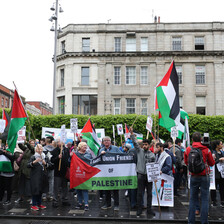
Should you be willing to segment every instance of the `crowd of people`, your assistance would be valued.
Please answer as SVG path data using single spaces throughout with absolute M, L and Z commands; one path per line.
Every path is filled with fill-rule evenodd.
M 201 214 L 201 219 L 202 223 L 208 223 L 208 209 L 210 198 L 212 206 L 217 206 L 217 199 L 216 190 L 209 191 L 209 167 L 224 161 L 223 143 L 219 140 L 212 141 L 211 145 L 201 144 L 202 138 L 199 132 L 194 133 L 192 137 L 193 144 L 185 149 L 181 145 L 181 140 L 177 139 L 174 144 L 172 140 L 168 140 L 164 143 L 156 140 L 149 141 L 148 139 L 141 141 L 137 141 L 132 128 L 129 128 L 130 136 L 129 141 L 125 143 L 119 148 L 111 143 L 111 138 L 107 136 L 103 138 L 99 154 L 112 153 L 124 153 L 132 155 L 136 164 L 136 170 L 138 182 L 138 189 L 127 189 L 130 204 L 130 208 L 137 211 L 137 216 L 140 216 L 144 207 L 144 194 L 147 194 L 146 198 L 147 204 L 146 208 L 148 215 L 154 216 L 155 214 L 152 209 L 152 182 L 148 182 L 146 168 L 146 164 L 150 162 L 155 162 L 159 164 L 160 172 L 174 177 L 174 196 L 178 197 L 180 187 L 187 187 L 188 181 L 188 169 L 190 153 L 193 147 L 201 150 L 205 168 L 201 173 L 191 173 L 190 184 L 189 223 L 195 223 L 195 214 Z M 7 146 L 1 145 L 0 155 L 7 157 L 11 162 L 13 169 L 7 172 L 0 172 L 0 203 L 7 207 L 11 202 L 11 197 L 13 192 L 18 192 L 19 197 L 14 203 L 20 203 L 29 197 L 32 209 L 36 211 L 45 208 L 43 201 L 52 201 L 52 207 L 65 206 L 70 206 L 70 201 L 68 197 L 69 185 L 69 169 L 71 158 L 75 153 L 80 159 L 84 158 L 90 160 L 93 158 L 86 140 L 81 138 L 77 141 L 64 144 L 60 142 L 60 138 L 47 137 L 40 140 L 30 140 L 26 143 L 17 145 L 13 154 L 7 151 Z M 115 211 L 119 211 L 119 190 L 100 190 L 99 195 L 100 199 L 104 198 L 104 204 L 101 209 L 108 209 L 112 207 L 112 199 L 113 197 Z M 80 189 L 74 192 L 77 196 L 77 204 L 76 209 L 80 209 L 89 210 L 88 197 L 88 190 Z M 224 178 L 215 165 L 215 182 L 216 187 L 219 191 L 221 202 L 220 206 L 224 209 Z M 198 198 L 200 192 L 202 198 Z M 3 201 L 6 194 L 6 199 Z

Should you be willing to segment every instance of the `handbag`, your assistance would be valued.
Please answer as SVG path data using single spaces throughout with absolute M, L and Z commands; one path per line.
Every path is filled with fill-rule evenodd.
M 65 178 L 69 181 L 70 181 L 70 167 L 67 167 Z
M 18 166 L 20 165 L 23 157 L 24 153 L 21 153 L 17 159 L 16 162 Z

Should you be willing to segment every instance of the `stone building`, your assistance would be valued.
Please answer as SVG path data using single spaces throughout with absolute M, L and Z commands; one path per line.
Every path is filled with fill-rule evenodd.
M 154 113 L 154 91 L 157 84 L 166 73 L 173 59 L 174 60 L 179 78 L 180 96 L 180 106 L 189 113 L 194 113 L 210 115 L 218 115 L 223 114 L 224 106 L 224 22 L 204 22 L 202 23 L 160 23 L 138 24 L 70 24 L 63 28 L 63 33 L 59 34 L 57 45 L 57 69 L 55 89 L 56 89 L 56 113 L 63 114 L 88 114 L 92 115 L 96 114 L 100 115 L 113 114 L 127 114 L 131 113 L 142 114 L 149 114 Z

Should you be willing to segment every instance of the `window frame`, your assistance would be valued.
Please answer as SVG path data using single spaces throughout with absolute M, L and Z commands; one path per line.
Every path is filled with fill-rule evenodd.
M 126 111 L 126 114 L 135 114 L 136 112 L 136 98 L 126 98 L 126 109 L 125 107 Z M 128 100 L 134 100 L 134 108 L 133 106 L 131 107 L 129 106 L 128 108 Z M 134 112 L 132 113 L 128 113 L 128 110 L 132 110 L 130 109 L 134 109 Z
M 62 69 L 60 69 L 60 87 L 64 87 L 65 85 L 64 86 L 65 82 L 64 84 L 65 78 L 65 72 L 64 68 Z
M 82 66 L 81 69 L 81 86 L 89 86 L 90 80 L 90 67 L 86 66 Z M 88 74 L 87 76 L 84 72 L 84 69 L 88 69 Z M 87 79 L 88 76 L 88 84 L 84 83 L 84 80 Z
M 117 52 L 121 52 L 122 50 L 121 51 L 122 47 L 122 43 L 121 45 L 122 41 L 121 43 L 122 40 L 121 37 L 114 37 L 114 51 Z M 119 42 L 116 41 L 119 40 Z
M 114 66 L 114 77 L 113 75 L 114 79 L 114 83 L 113 81 L 114 85 L 121 85 L 121 67 L 119 66 Z M 115 71 L 118 69 L 119 69 L 119 71 Z
M 121 114 L 121 98 L 114 98 L 114 111 L 114 115 L 119 114 Z M 117 108 L 116 103 L 115 101 L 118 100 L 119 101 L 119 105 Z M 117 110 L 120 112 L 116 113 L 116 111 Z
M 173 36 L 175 37 L 172 37 L 172 51 L 182 51 L 182 37 L 177 36 Z
M 136 85 L 136 66 L 126 66 L 125 77 L 125 84 L 128 85 Z M 132 76 L 129 75 L 131 74 L 127 74 L 131 72 L 128 70 L 132 68 L 134 68 L 135 74 Z M 135 81 L 132 83 L 130 83 L 130 76 L 132 79 L 132 81 Z
M 136 52 L 136 37 L 126 37 L 126 52 Z M 134 42 L 131 42 L 132 41 Z
M 141 37 L 140 48 L 141 52 L 147 52 L 148 50 L 148 37 Z M 147 40 L 146 41 L 144 44 L 143 40 Z
M 89 37 L 85 37 L 85 39 L 83 36 L 82 41 L 82 52 L 90 52 L 90 38 Z M 85 41 L 87 41 L 88 39 L 88 43 L 85 43 Z
M 196 65 L 195 68 L 195 81 L 196 85 L 204 85 L 206 84 L 206 80 L 205 67 L 204 65 Z M 197 71 L 199 70 L 200 67 L 202 69 L 203 67 L 203 71 L 201 72 Z
M 148 85 L 148 66 L 141 66 L 140 69 L 140 85 Z M 143 71 L 143 69 L 145 69 L 146 67 L 146 72 Z
M 141 110 L 140 114 L 142 115 L 146 115 L 147 117 L 148 113 L 148 99 L 146 98 L 141 98 Z M 143 113 L 143 110 L 146 110 L 146 113 Z M 143 101 L 145 101 L 144 103 L 143 105 Z

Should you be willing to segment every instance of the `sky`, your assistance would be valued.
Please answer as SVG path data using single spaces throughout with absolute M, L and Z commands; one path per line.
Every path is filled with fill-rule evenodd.
M 52 59 L 54 52 L 54 32 L 49 31 L 53 23 L 48 20 L 53 13 L 50 9 L 55 1 L 51 0 L 6 0 L 1 1 L 0 26 L 1 30 L 0 37 L 0 48 L 1 52 L 0 57 L 1 68 L 0 73 L 0 83 L 10 89 L 14 89 L 13 81 L 17 87 L 19 94 L 26 98 L 26 101 L 40 101 L 48 103 L 51 107 L 53 103 L 53 64 Z M 177 0 L 155 0 L 153 1 L 147 0 L 59 0 L 59 3 L 65 12 L 59 14 L 58 22 L 62 28 L 69 24 L 98 23 L 153 23 L 153 15 L 160 16 L 161 23 L 184 22 L 208 22 L 219 21 L 224 22 L 224 0 L 218 0 L 209 1 L 201 0 L 189 0 L 185 1 Z

